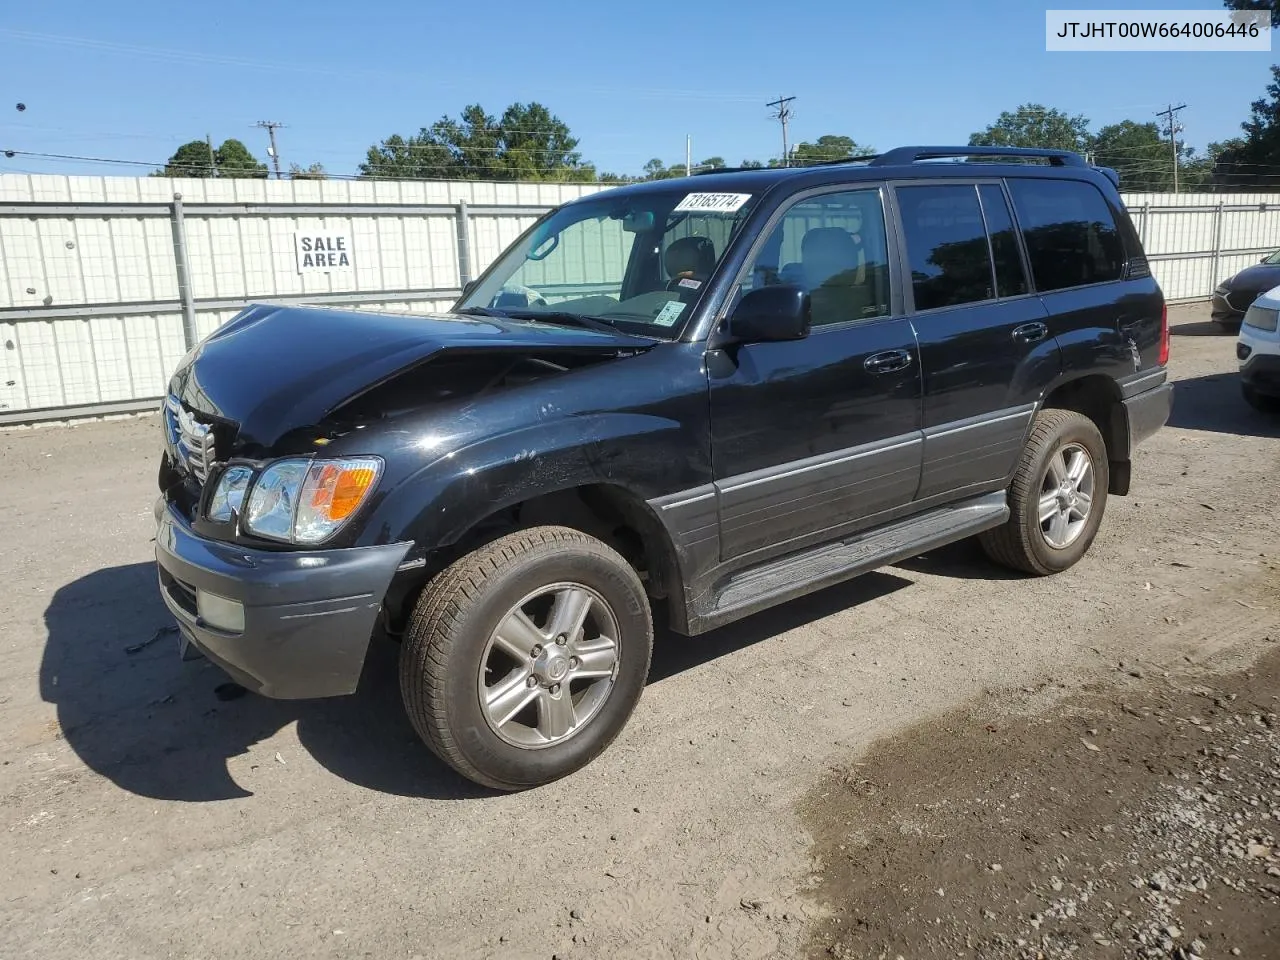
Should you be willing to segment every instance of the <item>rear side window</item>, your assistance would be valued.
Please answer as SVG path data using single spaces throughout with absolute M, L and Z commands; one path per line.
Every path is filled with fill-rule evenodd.
M 994 295 L 990 252 L 976 185 L 900 186 L 896 190 L 906 242 L 915 309 L 925 310 L 993 299 Z
M 1002 189 L 997 184 L 981 184 L 979 188 L 983 211 L 991 244 L 991 248 L 994 261 L 998 296 L 1007 297 L 1022 295 L 1028 293 L 1028 285 L 1007 201 Z
M 1100 191 L 1092 185 L 1081 181 L 1017 178 L 1007 181 L 1027 249 L 1033 277 L 1038 291 L 1043 292 L 1120 279 L 1124 265 L 1123 245 L 1111 210 Z

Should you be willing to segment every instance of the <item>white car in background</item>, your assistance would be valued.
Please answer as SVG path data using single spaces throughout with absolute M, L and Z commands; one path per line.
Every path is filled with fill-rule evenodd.
M 1238 336 L 1237 349 L 1243 397 L 1255 409 L 1266 412 L 1280 412 L 1280 304 L 1280 285 L 1259 295 L 1244 314 Z

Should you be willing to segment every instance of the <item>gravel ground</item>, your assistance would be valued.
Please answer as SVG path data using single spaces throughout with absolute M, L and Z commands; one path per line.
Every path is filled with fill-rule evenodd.
M 1139 451 L 1132 496 L 1114 499 L 1087 560 L 1059 577 L 1030 581 L 995 568 L 964 543 L 828 590 L 692 641 L 661 635 L 649 684 L 634 720 L 612 748 L 580 775 L 520 796 L 493 796 L 458 779 L 418 745 L 397 701 L 393 649 L 378 646 L 357 696 L 331 701 L 280 703 L 249 696 L 228 699 L 225 678 L 209 663 L 181 663 L 156 591 L 150 541 L 159 425 L 148 417 L 0 433 L 0 583 L 0 818 L 7 870 L 0 877 L 0 953 L 7 957 L 511 957 L 1097 957 L 1277 955 L 1275 726 L 1277 598 L 1280 516 L 1274 508 L 1280 422 L 1251 412 L 1238 397 L 1232 338 L 1210 335 L 1204 306 L 1172 309 L 1178 399 L 1172 424 Z

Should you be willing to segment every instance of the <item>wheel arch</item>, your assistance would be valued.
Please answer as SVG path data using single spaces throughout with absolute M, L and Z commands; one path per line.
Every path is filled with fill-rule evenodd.
M 1108 494 L 1122 496 L 1128 494 L 1130 482 L 1130 470 L 1128 426 L 1119 385 L 1112 377 L 1102 374 L 1091 374 L 1073 378 L 1054 385 L 1041 402 L 1037 410 L 1066 409 L 1080 413 L 1092 421 L 1102 437 L 1107 450 L 1109 465 Z
M 685 602 L 681 568 L 673 540 L 652 506 L 638 493 L 619 484 L 602 480 L 581 480 L 487 505 L 485 511 L 451 530 L 430 553 L 416 580 L 416 589 L 405 595 L 399 620 L 410 610 L 417 592 L 431 577 L 459 558 L 509 533 L 538 526 L 563 526 L 597 538 L 618 552 L 636 572 L 651 599 L 668 603 L 672 611 L 683 611 Z

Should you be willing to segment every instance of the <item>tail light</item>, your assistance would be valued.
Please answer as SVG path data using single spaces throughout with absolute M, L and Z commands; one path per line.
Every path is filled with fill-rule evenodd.
M 1170 353 L 1170 333 L 1168 319 L 1167 304 L 1163 304 L 1162 308 L 1161 331 L 1161 338 L 1158 361 L 1158 364 L 1163 366 L 1168 364 Z

